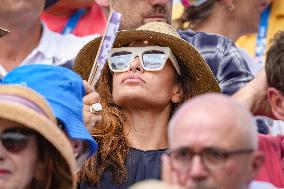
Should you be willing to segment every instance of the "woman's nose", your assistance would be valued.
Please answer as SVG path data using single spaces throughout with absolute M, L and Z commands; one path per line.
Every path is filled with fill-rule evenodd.
M 131 63 L 129 69 L 129 71 L 135 72 L 138 71 L 143 72 L 144 70 L 141 64 L 140 59 L 138 56 L 136 56 Z

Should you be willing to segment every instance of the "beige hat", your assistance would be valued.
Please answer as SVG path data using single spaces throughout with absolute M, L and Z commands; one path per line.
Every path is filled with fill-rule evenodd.
M 0 38 L 8 34 L 9 32 L 9 31 L 5 29 L 0 27 Z
M 135 184 L 128 189 L 183 189 L 177 186 L 173 186 L 161 181 L 157 180 L 148 180 L 140 182 L 139 182 L 136 184 Z
M 10 85 L 0 85 L 0 118 L 16 122 L 21 124 L 39 133 L 39 134 L 53 145 L 66 161 L 69 167 L 69 171 L 73 178 L 73 187 L 71 188 L 76 188 L 75 169 L 75 161 L 73 153 L 73 149 L 69 141 L 61 130 L 57 127 L 56 120 L 47 102 L 39 94 L 32 90 L 28 88 L 22 86 Z
M 220 88 L 213 74 L 204 59 L 198 51 L 190 44 L 186 41 L 181 38 L 175 29 L 171 26 L 165 23 L 161 22 L 150 22 L 140 27 L 135 30 L 123 31 L 118 32 L 117 36 L 114 43 L 115 48 L 123 47 L 128 44 L 135 41 L 148 41 L 161 46 L 169 47 L 175 56 L 179 58 L 184 65 L 188 68 L 190 75 L 191 79 L 190 84 L 191 92 L 191 96 L 195 96 L 203 93 L 212 92 L 220 92 Z M 83 79 L 87 80 L 91 71 L 102 37 L 100 37 L 93 40 L 84 46 L 80 51 L 75 60 L 74 71 L 81 75 Z

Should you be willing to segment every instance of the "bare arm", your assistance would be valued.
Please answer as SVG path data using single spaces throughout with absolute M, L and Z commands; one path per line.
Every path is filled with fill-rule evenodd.
M 273 113 L 272 115 L 271 108 L 269 102 L 267 98 L 267 92 L 268 86 L 265 71 L 263 67 L 252 81 L 251 81 L 245 86 L 235 93 L 232 97 L 235 100 L 239 102 L 245 106 L 255 115 L 261 115 L 269 117 L 274 118 Z

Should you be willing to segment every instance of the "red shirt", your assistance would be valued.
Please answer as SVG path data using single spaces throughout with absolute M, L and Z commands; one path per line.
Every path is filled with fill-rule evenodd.
M 278 187 L 284 188 L 284 136 L 280 136 L 264 135 L 260 134 L 258 135 L 259 141 L 259 149 L 264 153 L 265 157 L 265 161 L 264 165 L 260 170 L 255 180 L 264 181 L 270 182 L 271 183 Z
M 72 33 L 77 36 L 84 36 L 88 35 L 97 34 L 103 35 L 107 22 L 107 20 L 102 9 L 98 4 L 94 3 L 94 5 L 89 9 L 88 9 L 86 13 L 81 17 Z M 43 12 L 41 16 L 41 19 L 46 23 L 50 30 L 61 33 L 64 29 L 66 24 L 69 19 L 69 17 L 60 17 L 44 12 Z

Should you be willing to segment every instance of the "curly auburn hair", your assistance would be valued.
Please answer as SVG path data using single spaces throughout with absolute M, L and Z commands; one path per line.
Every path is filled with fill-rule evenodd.
M 267 53 L 267 57 L 265 67 L 267 78 L 268 85 L 275 88 L 283 93 L 284 93 L 284 44 L 284 31 L 277 33 L 272 41 L 272 45 L 268 51 Z
M 126 139 L 124 135 L 124 130 L 126 122 L 126 118 L 122 111 L 120 107 L 115 104 L 112 97 L 112 74 L 107 65 L 105 67 L 99 80 L 96 86 L 96 91 L 100 94 L 102 106 L 104 107 L 102 114 L 103 119 L 102 123 L 99 127 L 95 127 L 91 133 L 94 137 L 98 143 L 99 147 L 97 154 L 93 157 L 86 161 L 78 173 L 78 177 L 80 182 L 85 182 L 95 186 L 99 183 L 102 175 L 106 170 L 111 170 L 113 183 L 117 184 L 121 184 L 127 181 L 128 176 L 127 171 L 125 167 L 125 162 L 128 154 L 129 148 Z M 186 100 L 190 98 L 191 94 L 190 84 L 191 76 L 190 72 L 186 66 L 176 57 L 179 63 L 180 68 L 181 72 L 181 77 L 176 73 L 176 79 L 178 83 L 182 86 L 183 92 L 183 98 L 179 104 L 172 104 L 170 116 L 175 112 L 176 108 Z

